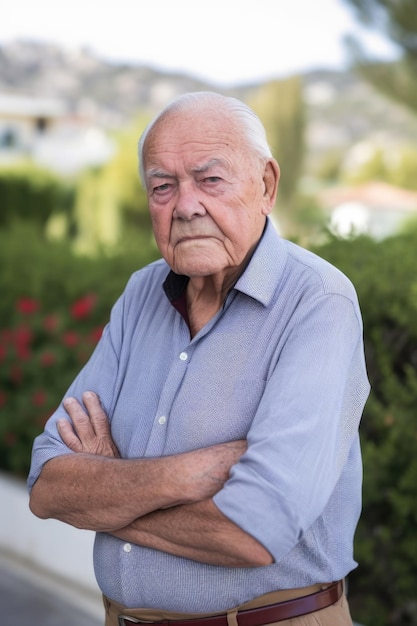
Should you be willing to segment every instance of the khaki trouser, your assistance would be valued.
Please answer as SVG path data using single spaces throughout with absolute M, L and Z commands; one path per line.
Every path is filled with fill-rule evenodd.
M 147 621 L 180 620 L 195 619 L 224 614 L 224 611 L 216 613 L 183 613 L 164 611 L 156 609 L 127 609 L 122 605 L 103 596 L 104 607 L 106 612 L 105 626 L 118 626 L 118 616 L 123 613 L 130 616 Z M 347 600 L 344 593 L 338 602 L 319 611 L 295 618 L 278 622 L 276 626 L 353 626 Z M 323 589 L 327 585 L 315 585 L 302 589 L 298 589 L 278 591 L 265 594 L 230 610 L 227 613 L 228 626 L 237 626 L 236 614 L 240 610 L 249 609 L 276 603 L 311 594 Z

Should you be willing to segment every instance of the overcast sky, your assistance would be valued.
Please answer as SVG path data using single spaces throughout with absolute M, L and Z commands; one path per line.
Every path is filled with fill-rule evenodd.
M 344 34 L 361 32 L 352 13 L 341 0 L 119 0 L 115 1 L 75 0 L 64 2 L 57 0 L 0 0 L 0 45 L 18 38 L 55 42 L 70 48 L 87 46 L 104 58 L 151 65 L 160 69 L 181 71 L 223 85 L 229 85 L 284 76 L 295 72 L 318 68 L 341 69 L 346 66 L 347 57 L 343 42 Z M 367 36 L 367 46 L 379 55 L 389 56 L 389 45 L 377 37 Z

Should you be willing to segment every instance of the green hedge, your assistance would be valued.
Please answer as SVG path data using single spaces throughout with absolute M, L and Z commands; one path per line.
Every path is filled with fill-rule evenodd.
M 102 255 L 93 259 L 74 255 L 70 247 L 63 244 L 49 242 L 40 236 L 37 225 L 25 221 L 20 223 L 15 221 L 10 228 L 0 231 L 0 340 L 0 468 L 25 477 L 28 470 L 33 439 L 42 429 L 44 422 L 56 406 L 72 379 L 90 355 L 109 316 L 110 310 L 132 272 L 159 256 L 148 231 L 138 236 L 137 250 L 122 255 L 109 257 Z
M 54 212 L 61 212 L 67 214 L 72 210 L 75 190 L 73 184 L 64 182 L 53 174 L 29 163 L 0 168 L 0 228 L 4 228 L 16 219 L 30 220 L 44 226 Z
M 357 289 L 363 314 L 366 356 L 372 391 L 364 412 L 361 428 L 361 436 L 364 464 L 363 511 L 356 538 L 355 547 L 359 567 L 349 576 L 349 595 L 352 612 L 356 620 L 369 626 L 386 626 L 417 624 L 417 453 L 417 232 L 412 231 L 377 243 L 364 237 L 348 241 L 334 240 L 319 249 L 319 253 L 340 268 L 351 278 Z

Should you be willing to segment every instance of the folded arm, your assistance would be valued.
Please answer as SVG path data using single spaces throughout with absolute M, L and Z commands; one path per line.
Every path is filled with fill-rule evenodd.
M 178 506 L 164 510 L 159 510 L 137 519 L 127 527 L 112 532 L 113 535 L 123 540 L 143 546 L 160 550 L 178 556 L 210 564 L 231 567 L 257 567 L 271 564 L 273 559 L 269 552 L 253 537 L 244 531 L 220 512 L 211 499 L 200 502 Z
M 43 518 L 52 517 L 80 528 L 109 532 L 123 540 L 207 563 L 237 567 L 249 567 L 269 564 L 272 560 L 270 554 L 257 541 L 222 514 L 210 498 L 220 490 L 228 477 L 230 469 L 238 460 L 247 447 L 244 441 L 230 442 L 167 457 L 138 459 L 122 459 L 112 439 L 108 420 L 95 394 L 88 392 L 82 398 L 87 411 L 74 399 L 65 400 L 65 407 L 73 424 L 64 419 L 58 422 L 58 430 L 64 442 L 76 453 L 57 457 L 46 463 L 31 492 L 30 505 L 33 514 Z

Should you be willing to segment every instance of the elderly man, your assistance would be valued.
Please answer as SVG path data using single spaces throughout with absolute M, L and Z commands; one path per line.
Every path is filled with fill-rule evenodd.
M 135 273 L 115 306 L 100 343 L 35 443 L 29 483 L 31 511 L 40 518 L 55 518 L 78 527 L 97 531 L 94 554 L 95 570 L 106 608 L 106 626 L 173 620 L 180 626 L 260 626 L 273 623 L 351 625 L 342 579 L 356 566 L 352 553 L 353 538 L 361 507 L 361 461 L 357 426 L 369 391 L 364 359 L 361 316 L 353 286 L 344 275 L 320 258 L 279 237 L 268 217 L 275 203 L 280 169 L 270 153 L 262 124 L 250 109 L 238 100 L 207 92 L 184 95 L 167 106 L 146 130 L 140 142 L 140 162 L 156 241 L 163 258 Z

